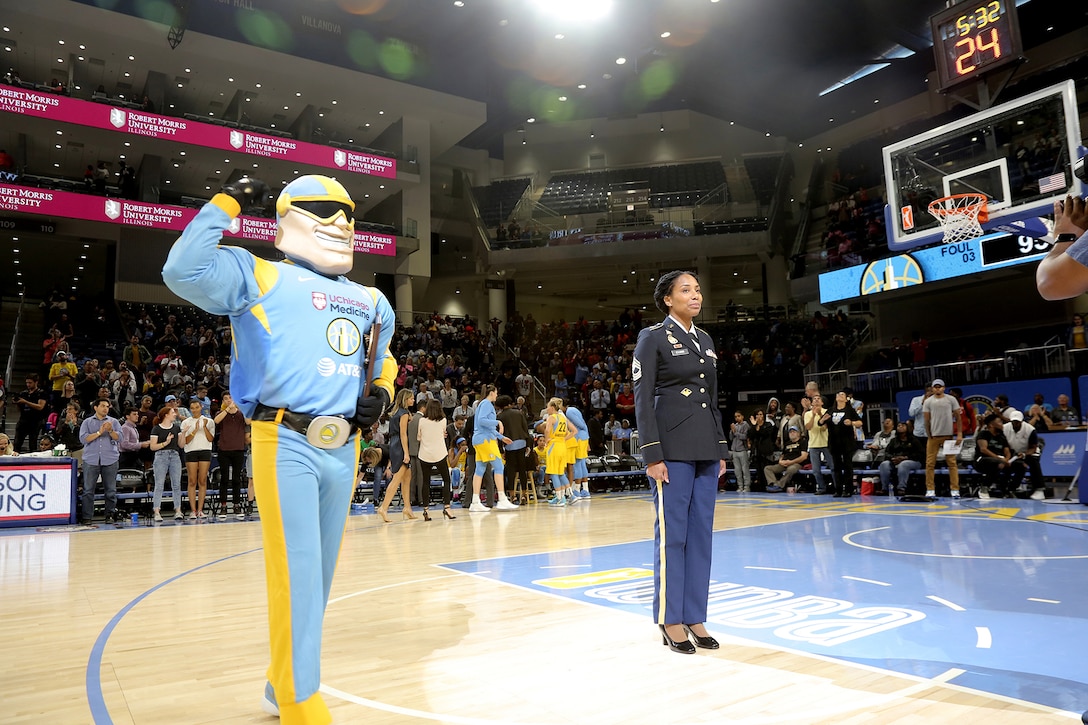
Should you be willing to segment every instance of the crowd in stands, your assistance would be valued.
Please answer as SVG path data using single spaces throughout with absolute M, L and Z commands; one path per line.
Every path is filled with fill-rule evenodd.
M 888 251 L 883 214 L 883 199 L 870 197 L 870 191 L 863 187 L 852 193 L 844 195 L 831 201 L 827 207 L 826 228 L 823 238 L 828 270 L 864 263 L 887 255 Z

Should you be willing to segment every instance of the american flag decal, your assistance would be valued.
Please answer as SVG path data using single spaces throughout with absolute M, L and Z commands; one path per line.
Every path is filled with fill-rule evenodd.
M 1067 186 L 1064 172 L 1044 177 L 1039 180 L 1039 192 L 1044 193 L 1065 190 Z

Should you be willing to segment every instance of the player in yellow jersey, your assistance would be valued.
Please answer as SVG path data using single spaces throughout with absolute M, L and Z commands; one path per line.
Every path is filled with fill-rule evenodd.
M 549 500 L 549 505 L 558 507 L 565 506 L 570 483 L 566 474 L 568 458 L 567 439 L 573 437 L 573 433 L 563 412 L 563 401 L 558 398 L 551 398 L 546 405 L 547 417 L 545 428 L 546 474 L 550 476 L 555 495 L 553 499 Z

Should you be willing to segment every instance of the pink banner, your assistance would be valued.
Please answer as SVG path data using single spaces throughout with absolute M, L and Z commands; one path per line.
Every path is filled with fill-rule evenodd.
M 84 194 L 11 185 L 0 185 L 0 210 L 143 227 L 180 233 L 198 211 L 193 209 L 162 204 L 124 200 Z M 243 216 L 235 219 L 223 236 L 269 242 L 275 240 L 276 220 Z M 354 235 L 354 249 L 358 253 L 395 256 L 396 240 L 392 235 L 356 231 Z
M 176 141 L 180 143 L 271 158 L 278 158 L 303 164 L 384 178 L 396 178 L 396 159 L 341 149 L 264 134 L 81 100 L 68 97 L 7 86 L 0 86 L 0 111 L 16 113 L 89 127 Z

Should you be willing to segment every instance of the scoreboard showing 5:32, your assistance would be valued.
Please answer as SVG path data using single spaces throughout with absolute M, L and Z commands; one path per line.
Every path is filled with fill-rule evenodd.
M 1014 0 L 977 1 L 959 3 L 933 16 L 931 20 L 938 76 L 942 90 L 978 77 L 1006 63 L 1020 59 L 1023 50 Z

